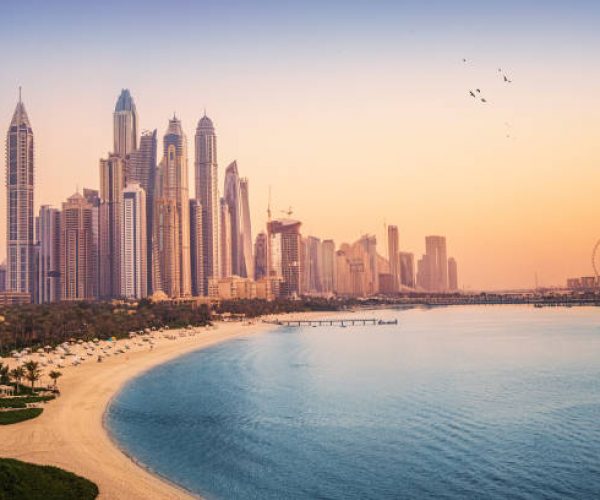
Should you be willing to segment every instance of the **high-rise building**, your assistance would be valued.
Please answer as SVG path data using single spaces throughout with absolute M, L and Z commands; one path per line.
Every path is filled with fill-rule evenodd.
M 415 287 L 414 264 L 414 256 L 412 253 L 404 252 L 399 252 L 400 278 L 400 282 L 402 286 L 413 288 Z
M 232 275 L 241 276 L 242 260 L 241 220 L 240 180 L 236 161 L 234 161 L 225 169 L 224 190 L 224 200 L 228 207 L 230 230 L 230 249 L 231 257 L 221 256 L 221 263 L 231 260 L 231 272 L 229 273 L 222 269 L 221 272 L 224 278 Z M 221 214 L 223 214 L 223 207 L 221 207 Z M 224 250 L 222 241 L 221 250 Z M 226 226 L 222 221 L 222 227 Z
M 7 273 L 6 264 L 4 261 L 0 266 L 0 293 L 6 292 L 6 285 L 7 279 L 6 277 Z
M 147 254 L 146 247 L 147 243 L 146 230 L 146 197 L 143 188 L 137 183 L 128 183 L 123 191 L 121 207 L 121 235 L 120 239 L 121 247 L 120 255 L 121 263 L 121 296 L 128 299 L 140 299 L 147 296 L 147 267 L 146 260 Z
M 251 222 L 249 195 L 249 182 L 247 178 L 240 178 L 240 197 L 241 203 L 240 226 L 241 254 L 241 264 L 240 275 L 243 277 L 253 278 L 254 274 L 253 244 Z
M 346 244 L 342 244 L 340 248 L 336 253 L 336 281 L 335 290 L 337 294 L 346 296 L 365 297 L 379 293 L 379 267 L 378 262 L 381 258 L 376 251 L 376 236 L 364 235 L 352 245 Z
M 448 267 L 446 249 L 446 239 L 442 236 L 428 236 L 425 238 L 426 246 L 427 264 L 428 268 L 427 275 L 428 280 L 424 288 L 429 291 L 440 292 L 448 290 Z
M 140 139 L 139 148 L 132 152 L 127 160 L 126 179 L 126 183 L 135 182 L 139 183 L 146 195 L 146 234 L 147 240 L 146 247 L 147 255 L 146 257 L 148 282 L 147 287 L 149 295 L 152 290 L 152 271 L 153 267 L 152 260 L 153 253 L 152 246 L 155 184 L 157 163 L 157 131 L 143 131 Z
M 128 89 L 123 89 L 117 101 L 113 117 L 114 146 L 113 153 L 125 160 L 130 153 L 137 149 L 138 123 L 138 117 L 134 101 Z
M 457 261 L 452 257 L 448 259 L 448 289 L 451 291 L 457 291 L 458 289 Z
M 217 152 L 217 143 L 215 131 L 212 121 L 205 114 L 198 122 L 195 138 L 195 197 L 202 204 L 203 236 L 203 251 L 204 269 L 203 278 L 205 282 L 204 288 L 208 290 L 208 280 L 212 277 L 217 278 L 221 276 L 219 268 L 220 264 L 219 255 L 220 240 L 219 211 Z
M 268 270 L 268 251 L 267 247 L 268 243 L 267 234 L 264 232 L 260 232 L 256 238 L 254 248 L 254 279 L 257 281 L 267 276 Z
M 220 198 L 220 213 L 219 217 L 220 223 L 220 246 L 219 255 L 221 260 L 220 267 L 221 277 L 226 278 L 233 275 L 232 254 L 232 219 L 229 205 L 224 198 Z
M 92 279 L 93 287 L 92 295 L 95 297 L 99 297 L 99 283 L 100 261 L 99 249 L 100 247 L 99 231 L 100 227 L 100 211 L 101 201 L 98 190 L 83 188 L 83 196 L 87 202 L 91 205 L 92 209 L 92 256 L 93 264 L 92 269 L 93 281 Z
M 322 251 L 320 239 L 313 236 L 308 236 L 304 241 L 303 249 L 304 249 L 302 272 L 303 278 L 303 292 L 311 293 L 313 294 L 322 292 Z
M 190 199 L 190 233 L 191 243 L 190 247 L 191 261 L 192 289 L 193 296 L 204 296 L 208 295 L 208 291 L 204 287 L 202 248 L 202 207 L 199 201 L 195 199 Z
M 7 168 L 6 173 L 7 199 L 7 278 L 6 289 L 12 292 L 33 294 L 34 267 L 33 258 L 34 234 L 34 215 L 33 211 L 34 197 L 34 137 L 31 125 L 19 92 L 19 101 L 14 112 L 7 134 L 6 149 Z
M 399 240 L 398 227 L 394 225 L 390 225 L 388 228 L 388 258 L 392 282 L 391 286 L 392 292 L 398 291 L 400 287 L 400 277 L 399 246 Z
M 301 221 L 286 219 L 268 221 L 267 228 L 268 231 L 269 267 L 268 277 L 273 281 L 280 281 L 278 294 L 283 297 L 292 297 L 299 296 L 301 292 L 301 269 L 300 258 L 301 238 L 300 231 Z
M 94 298 L 93 293 L 94 287 L 92 246 L 93 242 L 92 222 L 92 207 L 81 194 L 75 193 L 62 205 L 61 220 L 61 235 L 60 239 L 61 251 L 61 300 L 89 300 Z
M 55 302 L 60 300 L 61 292 L 60 269 L 61 262 L 60 257 L 61 216 L 60 211 L 47 205 L 42 205 L 39 210 L 38 227 L 39 252 L 38 263 L 38 283 L 37 302 L 42 303 Z
M 334 291 L 335 275 L 335 244 L 333 240 L 327 239 L 329 240 L 323 240 L 321 247 L 322 247 L 322 289 L 323 293 L 329 294 Z
M 155 254 L 153 285 L 154 292 L 161 291 L 170 297 L 176 298 L 191 296 L 190 226 L 187 151 L 187 139 L 182 129 L 180 120 L 174 117 L 169 122 L 169 126 L 163 140 L 164 146 L 163 160 L 157 170 L 155 193 L 154 237 L 153 246 Z
M 430 276 L 430 272 L 429 257 L 426 255 L 422 255 L 422 258 L 417 261 L 417 268 L 416 281 L 417 287 L 426 291 L 430 291 L 430 283 L 431 281 Z
M 122 157 L 112 154 L 106 159 L 100 160 L 100 191 L 99 224 L 99 296 L 104 299 L 120 297 L 121 289 L 120 260 L 120 240 L 121 202 L 124 185 L 124 171 L 125 163 Z

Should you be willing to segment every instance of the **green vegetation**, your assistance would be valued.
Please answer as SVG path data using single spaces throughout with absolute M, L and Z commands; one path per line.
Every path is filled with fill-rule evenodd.
M 36 305 L 35 304 L 5 307 L 0 309 L 0 354 L 7 356 L 13 349 L 20 350 L 28 346 L 35 349 L 49 345 L 53 346 L 73 338 L 91 340 L 96 337 L 104 339 L 111 337 L 124 338 L 132 331 L 137 331 L 147 328 L 168 326 L 173 328 L 191 325 L 200 326 L 210 323 L 210 312 L 208 306 L 189 303 L 162 302 L 154 303 L 147 300 L 136 302 L 113 303 L 105 302 L 67 302 Z M 0 379 L 4 376 L 0 370 Z M 26 377 L 21 377 L 30 382 Z
M 113 336 L 119 338 L 127 337 L 129 332 L 162 327 L 179 328 L 189 325 L 202 326 L 210 323 L 213 312 L 219 314 L 225 313 L 244 314 L 250 318 L 262 315 L 309 311 L 337 310 L 347 305 L 346 301 L 311 298 L 305 298 L 300 300 L 241 300 L 223 301 L 211 308 L 206 304 L 166 302 L 152 302 L 148 300 L 142 300 L 138 302 L 66 302 L 35 305 L 35 304 L 6 307 L 0 309 L 0 355 L 8 355 L 12 349 L 19 350 L 28 347 L 35 349 L 49 345 L 54 346 L 73 338 L 88 340 L 95 338 L 105 339 Z M 19 375 L 18 384 L 23 380 L 35 385 L 35 371 L 26 370 Z M 8 380 L 8 373 L 3 373 L 0 365 L 0 384 L 2 378 Z M 12 376 L 13 381 L 17 382 L 17 378 Z
M 0 398 L 0 408 L 25 408 L 27 404 L 45 402 L 49 401 L 55 398 L 55 396 L 28 396 L 24 397 L 18 397 Z
M 7 411 L 0 411 L 0 425 L 8 425 L 17 423 L 38 417 L 44 410 L 41 408 L 25 408 L 27 409 L 22 409 Z M 0 487 L 1 489 L 2 482 L 0 478 Z
M 312 298 L 305 298 L 301 300 L 283 300 L 267 301 L 259 299 L 249 299 L 222 301 L 215 308 L 215 312 L 219 314 L 227 313 L 238 314 L 243 314 L 249 318 L 265 315 L 279 314 L 293 312 L 324 311 L 335 311 L 343 308 L 344 302 L 334 299 Z
M 10 459 L 0 459 L 0 500 L 4 500 L 21 498 L 31 500 L 82 500 L 93 499 L 98 496 L 98 487 L 90 481 L 65 470 L 50 466 L 41 466 Z

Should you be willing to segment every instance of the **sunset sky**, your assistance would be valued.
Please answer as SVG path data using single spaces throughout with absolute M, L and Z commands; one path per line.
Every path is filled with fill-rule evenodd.
M 129 88 L 136 102 L 142 129 L 157 129 L 161 138 L 174 111 L 181 118 L 189 143 L 190 177 L 193 173 L 193 133 L 204 108 L 217 126 L 221 190 L 225 167 L 236 158 L 242 175 L 249 177 L 254 235 L 265 225 L 269 184 L 276 216 L 289 206 L 303 223 L 303 234 L 350 243 L 366 232 L 377 234 L 381 254 L 386 255 L 384 223 L 399 225 L 402 250 L 423 254 L 425 234 L 447 235 L 449 255 L 458 259 L 460 285 L 472 290 L 533 286 L 536 271 L 541 285 L 562 284 L 568 276 L 591 275 L 591 251 L 600 234 L 600 3 L 589 1 L 311 1 L 122 1 L 82 2 L 21 0 L 0 3 L 0 121 L 6 132 L 16 103 L 19 84 L 36 138 L 36 204 L 58 205 L 78 187 L 98 187 L 98 160 L 112 148 L 112 111 L 121 88 Z M 468 90 L 479 88 L 489 103 L 475 102 Z M 497 68 L 502 68 L 514 83 L 505 85 Z M 5 191 L 0 189 L 0 212 L 5 213 Z M 6 226 L 0 224 L 0 241 L 4 242 Z

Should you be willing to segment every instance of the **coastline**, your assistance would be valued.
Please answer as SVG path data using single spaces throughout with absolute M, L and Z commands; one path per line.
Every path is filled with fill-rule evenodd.
M 111 402 L 126 383 L 154 367 L 191 352 L 209 347 L 228 340 L 243 336 L 267 332 L 278 327 L 259 322 L 245 327 L 238 323 L 217 323 L 219 329 L 203 331 L 193 336 L 182 337 L 175 340 L 160 339 L 153 350 L 145 349 L 132 351 L 117 357 L 106 358 L 102 363 L 90 360 L 77 367 L 68 366 L 61 370 L 64 374 L 59 383 L 62 396 L 44 406 L 44 413 L 38 418 L 17 424 L 0 427 L 0 456 L 43 465 L 54 465 L 90 479 L 98 485 L 101 499 L 173 499 L 196 498 L 193 494 L 148 468 L 126 452 L 114 439 L 105 425 L 105 416 Z

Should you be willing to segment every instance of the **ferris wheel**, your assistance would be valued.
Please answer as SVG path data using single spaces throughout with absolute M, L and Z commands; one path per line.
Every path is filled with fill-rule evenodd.
M 599 272 L 600 266 L 598 262 L 598 255 L 600 248 L 600 240 L 598 240 L 595 245 L 593 249 L 592 256 L 592 265 L 594 272 L 596 280 L 596 283 L 600 283 L 600 274 Z

